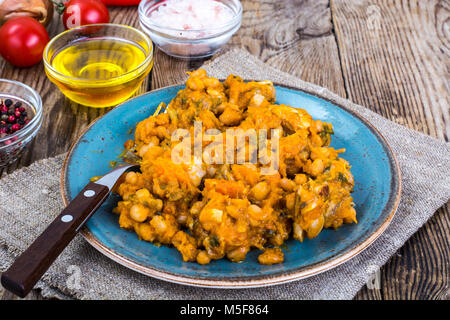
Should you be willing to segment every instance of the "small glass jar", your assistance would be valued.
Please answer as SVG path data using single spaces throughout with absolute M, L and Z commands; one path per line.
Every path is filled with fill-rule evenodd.
M 30 122 L 28 123 L 21 129 L 0 139 L 0 167 L 4 167 L 16 161 L 27 145 L 31 142 L 38 132 L 41 127 L 43 119 L 42 101 L 40 95 L 35 90 L 28 86 L 17 81 L 2 79 L 0 79 L 0 99 L 4 101 L 9 98 L 15 102 L 21 102 L 27 111 Z M 32 118 L 29 112 L 33 113 Z

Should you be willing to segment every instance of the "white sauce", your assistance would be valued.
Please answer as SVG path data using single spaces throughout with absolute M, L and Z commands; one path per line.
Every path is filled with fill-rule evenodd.
M 205 30 L 207 29 L 219 27 L 230 21 L 234 16 L 233 11 L 225 5 L 215 0 L 167 0 L 155 10 L 151 12 L 150 17 L 153 23 L 174 29 L 178 29 L 182 31 L 167 31 L 168 34 L 176 36 L 183 36 L 189 38 L 195 39 L 210 35 L 215 32 Z M 199 32 L 184 32 L 181 30 L 204 30 Z

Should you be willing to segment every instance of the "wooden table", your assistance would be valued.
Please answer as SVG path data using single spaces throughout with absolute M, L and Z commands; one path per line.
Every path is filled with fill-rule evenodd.
M 253 1 L 245 0 L 242 27 L 225 48 L 241 47 L 275 67 L 313 83 L 323 86 L 396 122 L 440 139 L 448 141 L 450 130 L 449 99 L 450 15 L 450 1 L 424 0 L 297 0 L 289 1 L 269 0 Z M 380 271 L 381 289 L 369 289 L 366 285 L 357 295 L 355 299 L 450 299 L 449 282 L 450 261 L 449 212 L 447 203 L 400 249 Z M 88 124 L 105 111 L 70 104 L 45 76 L 42 63 L 26 70 L 15 68 L 0 59 L 0 77 L 21 81 L 33 87 L 41 94 L 44 104 L 44 124 L 36 139 L 20 160 L 2 173 L 9 172 L 38 160 L 66 152 L 71 143 Z M 201 65 L 204 61 L 182 61 L 171 58 L 156 49 L 154 68 L 146 84 L 149 90 L 177 83 L 185 71 L 192 70 Z M 110 8 L 112 22 L 138 27 L 137 8 Z M 58 18 L 48 28 L 51 37 L 63 29 Z M 4 299 L 13 298 L 9 293 L 1 293 Z M 40 298 L 39 293 L 35 292 L 27 298 Z

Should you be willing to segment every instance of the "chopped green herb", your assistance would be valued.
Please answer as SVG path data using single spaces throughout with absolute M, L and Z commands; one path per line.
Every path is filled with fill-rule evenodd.
M 334 134 L 334 132 L 332 128 L 327 125 L 325 125 L 324 128 L 325 131 L 330 134 Z
M 265 237 L 273 237 L 275 234 L 276 233 L 275 230 L 270 229 L 266 229 L 264 233 Z
M 211 246 L 212 247 L 216 247 L 220 246 L 220 242 L 217 236 L 215 235 L 209 238 L 209 243 Z
M 160 189 L 165 190 L 167 188 L 167 184 L 161 183 L 159 185 Z
M 109 163 L 109 167 L 114 168 L 118 165 L 118 161 L 110 161 Z
M 332 128 L 327 125 L 325 125 L 324 124 L 323 129 L 319 134 L 319 135 L 321 138 L 325 138 L 329 135 L 335 134 L 334 133 L 334 132 Z
M 345 175 L 341 172 L 339 172 L 338 175 L 338 180 L 342 182 L 348 183 L 348 181 Z
M 103 177 L 101 176 L 95 176 L 90 179 L 91 182 L 95 182 L 99 180 L 99 179 Z

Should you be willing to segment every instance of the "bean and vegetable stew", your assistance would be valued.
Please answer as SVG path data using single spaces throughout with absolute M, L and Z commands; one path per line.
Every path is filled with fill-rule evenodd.
M 344 223 L 356 222 L 356 213 L 351 195 L 354 183 L 348 162 L 338 156 L 346 150 L 329 147 L 333 132 L 332 125 L 312 118 L 306 111 L 285 105 L 275 105 L 275 89 L 271 81 L 255 82 L 245 82 L 239 77 L 231 75 L 223 82 L 208 76 L 204 70 L 200 69 L 191 73 L 186 85 L 167 106 L 164 112 L 146 119 L 139 123 L 136 128 L 134 141 L 128 141 L 124 146 L 141 158 L 141 172 L 129 172 L 116 190 L 122 199 L 114 210 L 120 215 L 119 222 L 122 228 L 135 231 L 140 239 L 158 244 L 173 245 L 180 251 L 183 260 L 207 264 L 213 260 L 225 257 L 234 262 L 243 261 L 250 249 L 255 248 L 263 251 L 258 258 L 259 263 L 269 265 L 283 262 L 284 256 L 280 247 L 291 236 L 299 241 L 317 236 L 323 228 L 337 228 Z M 224 153 L 228 158 L 229 150 L 225 150 L 228 129 L 242 129 L 238 132 L 261 132 L 265 130 L 268 154 L 278 151 L 277 168 L 268 174 L 262 171 L 273 165 L 258 158 L 255 164 L 248 161 L 252 153 L 249 143 L 232 143 L 235 152 L 244 151 L 245 161 L 224 162 L 220 163 L 206 161 L 206 151 L 199 157 L 189 155 L 190 163 L 178 162 L 173 159 L 174 150 L 181 150 L 182 140 L 173 138 L 173 133 L 178 129 L 184 129 L 184 136 L 194 136 L 198 122 L 202 122 L 201 133 L 222 139 Z M 200 143 L 204 152 L 215 143 L 213 157 L 219 154 L 216 139 L 203 139 Z M 187 144 L 195 149 L 197 143 L 191 141 Z M 258 149 L 262 149 L 262 142 L 258 140 Z

